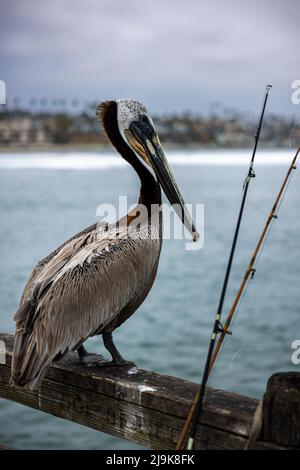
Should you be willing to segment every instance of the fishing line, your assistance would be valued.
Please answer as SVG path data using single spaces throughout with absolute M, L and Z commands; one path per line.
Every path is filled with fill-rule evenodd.
M 236 323 L 237 317 L 247 293 L 248 293 L 248 289 L 253 280 L 255 280 L 255 276 L 249 276 L 246 282 L 242 295 L 240 299 L 234 315 L 231 322 L 231 326 L 232 330 L 233 328 Z M 214 374 L 216 369 L 217 361 L 215 361 L 211 369 L 210 375 L 207 383 L 209 383 Z M 228 339 L 229 339 L 227 334 L 224 338 L 224 340 L 221 345 L 219 353 L 221 355 L 223 350 L 227 343 Z M 269 228 L 267 237 L 269 236 L 272 227 L 274 222 L 274 218 L 271 223 Z M 255 268 L 256 267 L 260 258 L 261 252 L 262 254 L 263 246 L 262 248 L 257 259 L 257 263 L 255 264 Z M 264 245 L 266 244 L 267 240 L 267 239 L 264 241 Z
M 280 188 L 279 192 L 277 196 L 274 204 L 270 212 L 268 217 L 253 253 L 251 260 L 245 273 L 230 311 L 225 322 L 225 328 L 229 328 L 245 286 L 246 283 L 249 277 L 253 278 L 255 271 L 254 266 L 258 255 L 269 229 L 271 222 L 272 224 L 273 219 L 277 219 L 277 210 L 282 198 L 285 193 L 285 189 L 289 180 L 291 174 L 296 167 L 296 163 L 300 150 L 300 146 L 289 167 L 288 171 Z M 224 332 L 221 332 L 216 349 L 213 354 L 212 359 L 211 366 L 215 360 L 220 348 L 221 343 L 224 339 Z
M 246 282 L 244 290 L 237 307 L 233 318 L 231 322 L 231 327 L 235 326 L 234 325 L 242 304 L 248 291 L 249 284 L 254 280 L 255 280 L 257 267 L 260 261 L 262 254 L 267 243 L 268 242 L 276 219 L 272 218 L 267 230 L 266 235 L 263 242 L 255 262 L 254 267 L 255 271 L 253 275 L 249 276 Z M 279 203 L 278 206 L 277 214 L 279 214 L 280 210 L 289 187 L 294 174 L 294 171 L 290 175 L 287 183 L 283 193 L 282 194 L 282 198 Z M 220 354 L 222 353 L 223 349 L 226 344 L 228 339 L 228 335 L 226 335 L 220 349 Z M 215 363 L 211 370 L 210 377 L 212 378 L 215 371 Z M 207 383 L 211 382 L 209 378 Z
M 232 182 L 224 187 L 218 190 L 212 191 L 211 192 L 207 191 L 201 191 L 201 193 L 204 197 L 215 198 L 213 197 L 218 197 L 223 194 L 227 192 L 228 190 L 232 188 L 240 185 L 240 180 L 239 176 L 236 176 Z
M 263 241 L 254 264 L 253 265 L 254 270 L 252 275 L 248 277 L 241 297 L 235 311 L 231 321 L 231 328 L 234 326 L 236 319 L 242 305 L 247 292 L 248 292 L 248 288 L 251 281 L 255 278 L 254 274 L 256 274 L 257 267 L 260 261 L 263 252 L 266 245 L 269 240 L 276 218 L 273 217 L 268 227 Z M 282 205 L 285 199 L 286 194 L 289 187 L 294 174 L 294 172 L 291 172 L 288 177 L 287 181 L 278 204 L 277 207 L 276 214 L 278 215 L 280 211 Z M 215 361 L 211 370 L 209 378 L 207 383 L 209 383 L 215 372 L 216 361 Z M 219 352 L 221 354 L 225 345 L 227 341 L 227 335 L 225 335 L 224 340 L 221 345 Z
M 238 350 L 236 351 L 231 360 L 230 365 L 230 370 L 232 373 L 233 369 L 233 363 L 240 353 L 245 347 L 247 343 L 242 343 Z
M 267 232 L 266 237 L 263 242 L 262 246 L 258 254 L 254 267 L 255 270 L 253 275 L 251 279 L 254 279 L 255 277 L 257 267 L 261 258 L 261 256 L 269 238 L 274 224 L 275 219 L 272 219 L 272 220 Z
M 231 323 L 231 327 L 233 327 L 236 321 L 237 315 L 239 311 L 244 298 L 245 298 L 250 282 L 250 278 L 248 278 L 241 298 L 237 308 L 236 313 Z M 215 361 L 212 366 L 210 370 L 209 378 L 207 383 L 211 382 L 210 381 L 210 378 L 213 378 L 214 372 L 215 374 L 217 362 Z M 229 338 L 228 339 L 228 335 L 225 335 L 224 340 L 221 345 L 220 350 L 220 354 L 221 354 Z

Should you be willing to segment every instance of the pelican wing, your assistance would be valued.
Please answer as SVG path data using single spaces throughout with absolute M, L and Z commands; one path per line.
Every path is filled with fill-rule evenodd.
M 133 302 L 141 296 L 152 272 L 157 264 L 160 247 L 159 241 L 146 236 L 138 239 L 122 238 L 122 234 L 115 238 L 112 229 L 99 235 L 92 236 L 84 234 L 64 245 L 44 266 L 36 277 L 35 282 L 28 296 L 21 305 L 15 316 L 17 324 L 12 373 L 12 381 L 35 389 L 42 379 L 50 363 L 70 350 L 77 348 L 85 339 L 102 330 L 129 304 Z
M 89 239 L 93 239 L 97 230 L 100 225 L 94 224 L 89 226 L 73 236 L 67 240 L 56 249 L 44 258 L 40 260 L 32 272 L 26 284 L 21 297 L 20 305 L 26 300 L 34 285 L 40 273 L 45 267 L 52 259 L 56 255 L 61 251 L 61 249 L 75 239 L 80 239 L 84 235 L 90 235 L 86 240 L 87 244 Z

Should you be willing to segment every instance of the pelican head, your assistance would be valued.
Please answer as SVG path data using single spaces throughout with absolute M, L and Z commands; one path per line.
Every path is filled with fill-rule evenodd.
M 132 99 L 125 98 L 110 102 L 100 103 L 97 109 L 100 116 L 105 126 L 105 114 L 113 102 L 117 109 L 117 126 L 123 140 L 131 149 L 134 153 L 136 157 L 146 168 L 163 190 L 170 203 L 180 219 L 192 236 L 194 241 L 198 241 L 199 235 L 185 206 L 184 200 L 180 192 L 171 169 L 166 158 L 150 114 L 144 104 Z

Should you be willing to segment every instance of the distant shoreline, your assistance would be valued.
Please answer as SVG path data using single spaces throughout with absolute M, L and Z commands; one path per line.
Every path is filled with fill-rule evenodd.
M 39 145 L 17 146 L 0 146 L 0 154 L 7 153 L 13 153 L 46 152 L 91 151 L 99 150 L 101 152 L 114 150 L 113 146 L 97 143 L 93 143 L 89 144 L 56 144 L 37 146 Z M 166 150 L 232 150 L 237 149 L 241 150 L 243 149 L 248 150 L 252 148 L 251 146 L 231 146 L 205 145 L 196 143 L 179 145 L 170 142 L 166 142 L 162 144 Z M 278 150 L 289 149 L 289 147 L 283 146 L 265 145 L 263 144 L 259 147 L 264 150 Z

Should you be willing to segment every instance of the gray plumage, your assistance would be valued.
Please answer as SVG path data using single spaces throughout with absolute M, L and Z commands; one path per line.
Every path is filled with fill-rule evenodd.
M 131 315 L 147 295 L 156 274 L 161 244 L 158 226 L 157 233 L 149 236 L 148 222 L 145 220 L 145 228 L 141 227 L 139 238 L 127 238 L 127 227 L 109 226 L 105 228 L 94 225 L 77 234 L 44 259 L 38 263 L 25 287 L 19 308 L 14 317 L 16 324 L 16 332 L 12 370 L 12 382 L 34 389 L 38 387 L 50 363 L 60 358 L 69 351 L 76 349 L 89 337 L 107 330 L 112 330 L 127 318 L 126 311 Z

